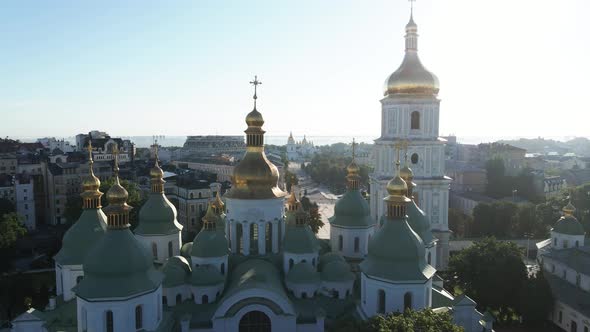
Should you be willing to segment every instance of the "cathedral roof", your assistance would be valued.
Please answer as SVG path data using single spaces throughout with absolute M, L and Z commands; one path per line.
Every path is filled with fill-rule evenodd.
M 283 250 L 288 253 L 300 254 L 313 253 L 317 252 L 319 249 L 319 244 L 317 238 L 309 226 L 310 225 L 290 225 L 292 224 L 286 226 Z
M 414 200 L 407 205 L 408 223 L 413 230 L 419 235 L 422 240 L 424 244 L 428 245 L 434 240 L 433 235 L 430 229 L 430 223 L 427 217 L 423 211 L 417 206 Z
M 287 295 L 283 286 L 283 283 L 280 276 L 280 272 L 274 265 L 267 261 L 260 259 L 248 259 L 235 267 L 230 274 L 230 281 L 224 297 L 227 298 L 238 292 L 250 289 L 263 289 L 274 293 L 278 296 L 286 299 Z
M 355 228 L 366 228 L 375 224 L 375 222 L 371 217 L 368 203 L 361 194 L 359 190 L 348 190 L 336 203 L 334 209 L 334 215 L 329 219 L 331 225 Z
M 311 265 L 307 263 L 297 263 L 291 268 L 286 277 L 286 281 L 293 284 L 308 284 L 319 285 L 320 281 L 319 275 Z
M 557 233 L 569 235 L 584 235 L 585 233 L 584 227 L 581 224 L 575 217 L 571 216 L 563 216 L 558 220 L 556 224 L 552 229 L 552 231 Z
M 339 254 L 335 252 L 329 252 L 320 256 L 319 263 L 319 267 L 320 271 L 323 271 L 323 268 L 329 263 L 334 262 L 332 261 L 337 261 L 346 263 L 345 259 Z
M 192 247 L 190 253 L 191 256 L 198 257 L 221 257 L 229 254 L 228 245 L 228 241 L 224 231 L 217 229 L 208 229 L 202 228 L 200 232 L 195 237 L 192 243 Z
M 192 272 L 192 277 L 191 275 L 190 283 L 195 286 L 205 286 L 218 285 L 224 282 L 224 278 L 221 274 L 219 270 L 212 266 L 206 265 L 201 265 L 194 268 Z
M 335 260 L 324 265 L 321 274 L 321 278 L 323 281 L 340 282 L 351 281 L 355 279 L 355 275 L 351 272 L 350 267 L 345 261 Z
M 136 234 L 143 235 L 162 235 L 173 234 L 181 231 L 183 227 L 177 220 L 177 211 L 173 204 L 171 203 L 163 193 L 150 193 L 148 198 L 139 211 L 139 222 L 134 231 Z
M 105 234 L 107 218 L 101 209 L 84 209 L 78 220 L 72 225 L 64 235 L 62 242 L 62 247 L 54 258 L 56 262 L 62 265 L 82 265 L 86 256 L 94 246 Z
M 187 277 L 191 272 L 190 264 L 184 257 L 180 256 L 175 256 L 168 259 L 162 269 L 164 276 L 162 286 L 168 288 L 183 285 L 186 281 Z

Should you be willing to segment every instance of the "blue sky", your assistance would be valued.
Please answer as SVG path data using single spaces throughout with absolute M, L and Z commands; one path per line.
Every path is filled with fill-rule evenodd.
M 4 116 L 0 126 L 0 136 L 69 136 L 95 129 L 107 130 L 114 135 L 137 135 L 240 134 L 245 128 L 244 115 L 252 109 L 250 80 L 256 73 L 263 83 L 260 89 L 259 108 L 266 120 L 265 128 L 270 135 L 283 135 L 292 130 L 296 135 L 379 135 L 381 90 L 384 79 L 397 68 L 403 56 L 403 36 L 409 13 L 409 3 L 404 0 L 201 1 L 2 1 L 0 7 L 0 110 Z M 590 5 L 582 0 L 543 1 L 525 0 L 516 1 L 418 0 L 415 5 L 415 17 L 420 33 L 419 49 L 422 62 L 439 77 L 441 85 L 441 134 L 504 136 L 588 136 L 589 109 L 586 94 L 590 72 L 590 45 L 588 41 Z

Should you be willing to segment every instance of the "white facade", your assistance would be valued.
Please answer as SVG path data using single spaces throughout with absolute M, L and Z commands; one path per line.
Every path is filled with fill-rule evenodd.
M 317 270 L 317 266 L 319 261 L 318 254 L 317 252 L 307 253 L 297 253 L 283 252 L 283 270 L 286 275 L 289 272 L 293 266 L 300 263 L 304 263 L 308 264 L 312 266 L 314 270 Z
M 155 262 L 160 263 L 164 263 L 167 259 L 171 257 L 180 255 L 180 249 L 182 244 L 181 239 L 181 232 L 179 231 L 173 234 L 159 235 L 153 235 L 149 236 L 137 234 L 134 234 L 137 240 L 152 253 Z
M 414 310 L 419 310 L 431 307 L 432 301 L 432 280 L 410 282 L 412 281 L 406 281 L 398 283 L 394 281 L 382 280 L 369 276 L 361 272 L 361 306 L 362 312 L 366 317 L 370 317 L 379 314 L 394 312 L 403 312 L 406 306 Z M 409 304 L 407 301 L 409 296 Z
M 330 228 L 330 243 L 332 251 L 338 253 L 347 258 L 362 258 L 366 256 L 368 251 L 368 243 L 375 230 L 373 226 L 365 228 L 351 228 L 343 227 L 333 224 Z
M 551 231 L 551 244 L 552 248 L 557 249 L 565 249 L 575 247 L 584 246 L 584 241 L 585 235 L 573 235 L 558 233 L 560 232 Z
M 106 299 L 102 301 L 94 301 L 90 302 L 78 297 L 77 302 L 78 331 L 107 331 L 107 325 L 109 322 L 109 312 L 112 313 L 112 323 L 114 331 L 134 331 L 143 329 L 149 331 L 157 328 L 162 318 L 162 288 L 158 287 L 155 291 L 131 298 L 119 299 Z M 140 316 L 140 329 L 136 325 L 137 322 L 136 311 L 139 306 L 141 312 Z
M 16 207 L 16 212 L 23 218 L 23 222 L 27 229 L 31 230 L 35 230 L 36 226 L 36 215 L 34 195 L 34 190 L 33 183 L 32 179 L 27 182 L 22 182 L 18 180 L 15 183 Z
M 230 242 L 231 251 L 235 254 L 250 255 L 253 248 L 258 253 L 265 253 L 270 252 L 275 253 L 279 253 L 279 244 L 283 237 L 285 232 L 284 215 L 284 198 L 264 199 L 240 199 L 226 198 L 226 233 Z
M 201 257 L 191 256 L 191 264 L 192 264 L 191 268 L 193 268 L 204 265 L 212 266 L 216 268 L 221 274 L 225 276 L 228 271 L 228 254 L 220 257 Z
M 56 295 L 63 295 L 64 301 L 68 301 L 74 299 L 76 296 L 72 289 L 73 287 L 77 285 L 84 275 L 83 269 L 83 265 L 61 265 L 55 262 L 56 284 Z

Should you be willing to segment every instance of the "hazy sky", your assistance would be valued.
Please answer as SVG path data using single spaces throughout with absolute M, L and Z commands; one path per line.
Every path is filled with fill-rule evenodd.
M 294 134 L 379 136 L 381 87 L 386 77 L 397 68 L 403 57 L 405 25 L 409 17 L 409 4 L 406 0 L 192 1 L 0 1 L 0 136 L 68 136 L 98 128 L 114 135 L 135 135 L 240 134 L 245 128 L 244 117 L 252 108 L 252 88 L 248 83 L 256 73 L 263 83 L 259 93 L 259 108 L 266 120 L 265 128 L 270 135 Z M 590 69 L 590 2 L 586 0 L 476 0 L 417 0 L 414 14 L 420 36 L 419 51 L 423 64 L 440 78 L 441 133 L 469 136 L 537 136 L 590 135 L 588 96 Z

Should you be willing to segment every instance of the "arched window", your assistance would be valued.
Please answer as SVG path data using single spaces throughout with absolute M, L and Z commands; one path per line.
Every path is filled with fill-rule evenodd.
M 258 226 L 256 223 L 252 223 L 251 225 L 250 223 L 250 254 L 255 255 L 259 254 L 258 253 L 258 238 L 259 234 L 258 233 Z
M 250 311 L 243 316 L 240 320 L 239 325 L 239 332 L 271 332 L 271 321 L 269 317 L 264 313 L 260 311 Z
M 199 191 L 198 196 L 199 199 L 202 198 L 202 193 L 200 192 Z
M 225 263 L 222 263 L 220 267 L 221 273 L 223 275 L 225 275 Z
M 86 330 L 87 328 L 87 311 L 85 307 L 83 307 L 81 311 L 82 311 L 82 324 L 83 330 Z
M 306 299 L 307 297 L 307 293 L 306 292 L 302 292 L 301 297 L 302 299 Z
M 293 267 L 294 263 L 293 259 L 289 259 L 289 270 Z
M 580 241 L 576 240 L 575 245 L 575 247 L 579 247 L 579 242 Z
M 190 199 L 193 199 L 194 198 L 194 194 L 192 193 L 190 193 Z
M 142 307 L 141 305 L 137 305 L 135 309 L 135 328 L 137 329 L 141 329 L 143 324 L 143 316 Z
M 567 277 L 567 270 L 564 268 L 562 276 L 563 279 L 566 279 Z
M 404 295 L 404 310 L 412 309 L 412 293 L 410 292 L 406 292 Z
M 106 312 L 106 318 L 105 316 L 106 322 L 106 331 L 109 332 L 114 332 L 114 325 L 113 312 L 109 310 L 109 311 Z
M 182 298 L 181 294 L 177 294 L 176 297 L 176 305 L 180 304 L 182 302 Z
M 381 314 L 384 314 L 386 309 L 386 298 L 385 291 L 381 289 L 379 290 L 378 291 L 378 299 L 377 312 Z
M 236 248 L 238 252 L 239 253 L 243 254 L 243 227 L 241 223 L 237 223 L 236 226 L 236 232 L 237 246 Z
M 339 297 L 339 291 L 335 289 L 332 290 L 332 295 L 334 299 L 338 299 Z
M 354 252 L 357 253 L 358 253 L 360 249 L 360 245 L 359 238 L 357 237 L 355 237 L 354 242 Z
M 202 304 L 208 304 L 208 297 L 207 295 L 203 295 L 202 298 Z
M 344 236 L 340 235 L 338 237 L 338 250 L 341 251 L 343 250 L 343 237 Z
M 431 255 L 432 257 L 431 252 L 429 252 L 427 256 L 427 260 L 428 264 L 431 264 Z
M 83 278 L 83 276 L 78 276 L 76 279 L 76 283 L 78 284 Z
M 312 266 L 315 267 L 315 260 L 316 262 L 315 258 L 312 258 Z
M 581 282 L 581 278 L 580 274 L 577 274 L 576 277 L 576 286 L 580 287 Z
M 415 111 L 411 113 L 411 129 L 416 130 L 416 129 L 420 129 L 420 113 L 417 111 Z
M 162 298 L 162 303 L 163 305 L 167 305 L 168 303 L 167 302 L 167 298 L 168 297 L 164 296 Z
M 411 160 L 412 164 L 417 164 L 419 160 L 419 157 L 417 153 L 415 153 L 411 155 Z
M 265 245 L 266 253 L 270 253 L 272 250 L 272 227 L 273 227 L 272 223 L 268 222 L 265 226 L 265 240 L 266 244 Z
M 173 245 L 172 241 L 169 241 L 168 244 L 168 256 L 171 257 L 173 256 Z
M 157 260 L 158 256 L 157 258 L 157 247 L 156 243 L 152 242 L 152 254 L 154 259 Z
M 553 246 L 557 246 L 557 238 L 554 238 L 553 244 L 555 245 Z

